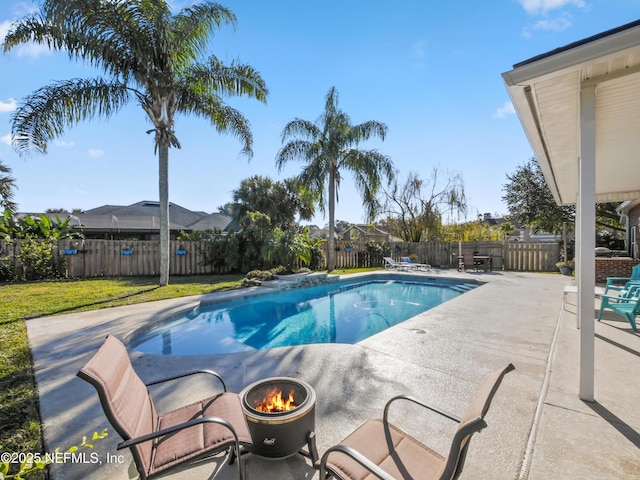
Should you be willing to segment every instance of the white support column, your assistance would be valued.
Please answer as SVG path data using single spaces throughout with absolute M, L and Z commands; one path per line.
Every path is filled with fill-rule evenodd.
M 578 306 L 577 313 L 580 326 L 580 376 L 579 395 L 582 400 L 594 402 L 595 329 L 594 308 L 595 276 L 595 168 L 596 134 L 596 85 L 581 88 L 580 103 L 580 150 L 577 211 L 578 217 L 577 241 L 579 245 L 577 262 L 578 266 Z

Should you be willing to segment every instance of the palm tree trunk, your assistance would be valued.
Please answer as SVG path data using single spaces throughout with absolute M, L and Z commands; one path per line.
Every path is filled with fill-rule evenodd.
M 332 167 L 329 173 L 329 200 L 328 198 L 329 206 L 329 235 L 327 251 L 327 267 L 329 272 L 334 271 L 335 263 L 335 220 L 335 192 L 336 188 L 335 181 L 335 173 Z
M 169 146 L 161 142 L 158 149 L 159 157 L 159 194 L 160 216 L 160 273 L 159 286 L 167 286 L 169 282 L 169 242 L 170 238 L 169 223 L 169 206 L 168 175 L 168 158 Z

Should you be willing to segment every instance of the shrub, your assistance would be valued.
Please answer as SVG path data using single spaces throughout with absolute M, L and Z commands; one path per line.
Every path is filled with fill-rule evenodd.
M 23 280 L 36 280 L 60 277 L 63 270 L 64 262 L 56 259 L 54 253 L 57 248 L 53 240 L 49 239 L 42 240 L 28 239 L 23 242 L 20 249 L 19 258 L 22 265 L 23 271 L 21 276 Z
M 248 272 L 246 276 L 246 279 L 251 280 L 251 279 L 255 279 L 263 281 L 273 280 L 274 278 L 274 273 L 271 271 L 253 270 L 249 272 Z

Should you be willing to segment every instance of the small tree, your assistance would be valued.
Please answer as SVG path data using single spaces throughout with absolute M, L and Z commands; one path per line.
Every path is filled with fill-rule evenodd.
M 466 214 L 467 208 L 466 198 L 463 181 L 460 174 L 444 172 L 441 168 L 437 167 L 432 170 L 430 181 L 423 181 L 416 172 L 410 172 L 405 182 L 401 186 L 396 179 L 385 192 L 384 212 L 386 216 L 386 226 L 390 232 L 408 242 L 420 242 L 432 238 L 438 234 L 443 222 L 443 217 L 447 214 L 460 216 Z M 444 174 L 445 180 L 440 181 Z
M 508 183 L 503 186 L 504 196 L 502 197 L 508 208 L 510 217 L 519 224 L 529 226 L 533 232 L 550 232 L 558 235 L 562 230 L 563 221 L 573 225 L 575 213 L 574 205 L 564 206 L 558 206 L 555 201 L 551 192 L 547 185 L 538 162 L 535 158 L 530 158 L 528 161 L 518 167 L 515 173 L 507 175 Z

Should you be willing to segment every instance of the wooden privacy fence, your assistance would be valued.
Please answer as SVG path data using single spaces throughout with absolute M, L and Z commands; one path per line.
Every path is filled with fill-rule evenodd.
M 159 275 L 160 255 L 158 241 L 82 240 L 58 240 L 54 259 L 62 262 L 63 273 L 70 277 L 131 276 L 148 276 Z M 207 242 L 196 242 L 170 241 L 170 274 L 175 275 L 207 274 L 216 273 L 207 260 L 209 248 Z M 0 239 L 0 261 L 15 268 L 21 268 L 19 254 L 23 240 L 13 240 L 9 242 Z
M 555 243 L 483 242 L 421 242 L 417 243 L 403 242 L 389 242 L 390 256 L 396 260 L 403 256 L 416 255 L 418 263 L 428 263 L 434 267 L 447 268 L 457 268 L 457 259 L 459 254 L 472 253 L 492 256 L 492 265 L 494 270 L 549 272 L 557 271 L 555 264 L 559 260 L 560 250 L 559 244 Z M 365 245 L 351 242 L 340 242 L 336 242 L 335 265 L 336 269 L 371 267 L 384 267 L 383 255 L 369 255 Z
M 159 275 L 160 254 L 158 241 L 94 240 L 62 240 L 57 242 L 56 259 L 62 263 L 63 273 L 68 277 L 133 276 L 150 276 Z M 557 270 L 555 264 L 559 260 L 560 250 L 558 243 L 523 243 L 477 242 L 454 243 L 444 242 L 391 242 L 389 246 L 392 257 L 397 260 L 402 256 L 416 255 L 419 262 L 442 268 L 456 268 L 458 253 L 475 253 L 492 256 L 493 270 L 550 272 Z M 209 247 L 207 242 L 189 241 L 171 241 L 170 246 L 170 275 L 210 274 L 227 272 L 215 271 L 208 260 Z M 365 267 L 384 267 L 383 254 L 369 254 L 365 245 L 343 242 L 336 242 L 335 268 L 339 269 Z M 0 262 L 15 269 L 21 268 L 19 253 L 23 240 L 0 241 Z

